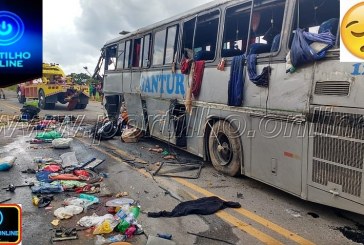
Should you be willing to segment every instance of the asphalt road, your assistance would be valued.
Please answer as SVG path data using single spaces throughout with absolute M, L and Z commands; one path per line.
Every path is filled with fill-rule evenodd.
M 57 102 L 54 110 L 42 110 L 39 114 L 40 117 L 47 115 L 73 115 L 81 120 L 88 121 L 95 121 L 99 117 L 103 117 L 104 114 L 103 107 L 100 102 L 90 101 L 86 109 L 83 110 L 77 109 L 70 111 L 67 110 L 67 105 L 63 105 Z M 5 90 L 6 98 L 4 101 L 1 97 L 0 100 L 0 115 L 5 115 L 10 116 L 19 115 L 21 111 L 19 111 L 22 106 L 18 101 L 16 96 L 16 92 L 8 90 Z
M 130 197 L 140 201 L 142 208 L 142 213 L 139 220 L 147 234 L 170 233 L 177 244 L 228 244 L 188 234 L 190 232 L 206 236 L 221 239 L 233 244 L 358 244 L 353 241 L 354 237 L 347 233 L 343 234 L 344 227 L 350 227 L 354 229 L 362 229 L 361 233 L 357 234 L 363 244 L 364 234 L 363 229 L 364 217 L 360 215 L 305 201 L 274 188 L 246 177 L 231 178 L 218 173 L 209 163 L 205 164 L 198 179 L 170 178 L 151 175 L 146 169 L 153 172 L 163 160 L 161 154 L 151 152 L 147 150 L 157 144 L 165 149 L 176 153 L 180 162 L 202 162 L 200 159 L 150 138 L 144 138 L 138 143 L 122 143 L 117 136 L 113 140 L 102 142 L 94 142 L 89 138 L 80 134 L 76 136 L 71 149 L 77 153 L 78 161 L 85 161 L 93 157 L 106 159 L 105 163 L 98 170 L 109 174 L 105 182 L 113 192 L 125 191 L 129 192 Z M 71 150 L 38 149 L 30 149 L 27 140 L 34 136 L 19 129 L 15 129 L 13 133 L 4 135 L 0 143 L 0 158 L 9 155 L 14 155 L 18 157 L 15 167 L 8 172 L 0 172 L 0 185 L 5 186 L 13 182 L 21 183 L 32 181 L 35 177 L 19 172 L 29 167 L 34 167 L 31 159 L 38 156 L 58 158 L 60 154 Z M 50 223 L 54 218 L 52 214 L 55 209 L 61 205 L 64 195 L 56 196 L 56 201 L 52 204 L 53 210 L 47 211 L 36 208 L 31 204 L 31 192 L 26 188 L 17 190 L 15 194 L 0 192 L 1 197 L 12 196 L 12 202 L 23 204 L 23 218 L 24 244 L 47 244 L 54 231 Z M 239 202 L 243 207 L 236 209 L 226 209 L 215 214 L 206 216 L 194 215 L 176 218 L 148 218 L 146 212 L 151 211 L 172 210 L 179 202 L 214 195 L 227 200 Z M 0 113 L 15 114 L 19 106 L 13 98 L 4 101 L 0 99 Z M 58 244 L 93 244 L 94 237 L 87 231 L 79 232 L 80 239 L 73 242 L 67 242 Z M 86 117 L 91 116 L 91 112 L 102 113 L 99 103 L 91 103 L 87 109 Z M 74 226 L 83 214 L 66 221 L 61 221 L 61 225 L 67 227 Z M 147 239 L 143 236 L 136 236 L 131 240 L 131 244 L 145 244 Z M 92 211 L 98 214 L 104 214 L 105 210 L 101 206 Z M 55 114 L 70 113 L 64 110 L 55 110 Z M 195 175 L 197 171 L 191 171 L 183 174 Z M 177 171 L 173 174 L 182 174 Z

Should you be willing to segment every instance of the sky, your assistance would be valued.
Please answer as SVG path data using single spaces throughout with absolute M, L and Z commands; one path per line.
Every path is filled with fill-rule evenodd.
M 89 72 L 92 74 L 99 58 L 101 53 L 100 50 L 105 43 L 109 40 L 120 36 L 118 33 L 123 30 L 132 31 L 183 12 L 205 3 L 213 1 L 211 0 L 102 0 L 43 0 L 43 62 L 59 64 L 66 74 L 86 72 L 83 67 L 88 67 Z

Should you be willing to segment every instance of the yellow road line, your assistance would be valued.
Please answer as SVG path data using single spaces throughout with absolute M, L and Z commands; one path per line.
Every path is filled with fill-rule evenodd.
M 16 107 L 5 102 L 1 101 L 0 105 L 1 104 L 4 104 L 6 107 L 17 110 L 17 111 L 21 108 L 17 107 Z
M 281 242 L 266 234 L 260 231 L 248 224 L 238 219 L 224 211 L 220 211 L 214 214 L 218 216 L 218 217 L 224 220 L 241 230 L 249 234 L 264 243 L 270 245 L 278 245 L 282 244 Z M 126 163 L 121 159 L 116 157 L 110 153 L 96 146 L 95 146 L 90 145 L 97 150 L 119 162 Z M 122 155 L 130 157 L 134 157 L 133 156 L 125 152 L 121 151 L 118 149 L 112 149 L 118 153 L 122 153 Z M 140 169 L 134 169 L 136 170 L 140 173 L 149 178 L 150 178 L 150 175 Z M 78 140 L 84 143 L 89 143 L 87 142 L 78 138 Z M 197 199 L 197 197 L 189 193 L 194 199 Z M 127 166 L 129 166 L 128 163 Z
M 231 224 L 237 228 L 253 236 L 259 240 L 266 244 L 282 244 L 281 242 L 262 232 L 254 228 L 249 224 L 243 222 L 235 217 L 224 211 L 218 211 L 215 215 Z M 187 192 L 193 199 L 197 199 L 197 197 L 189 192 Z
M 262 225 L 283 236 L 299 244 L 306 245 L 312 245 L 316 244 L 278 225 L 262 217 L 243 208 L 239 208 L 237 209 L 232 209 L 236 212 Z M 179 183 L 206 196 L 215 196 L 217 195 L 204 189 L 184 179 L 176 178 L 171 178 Z M 118 149 L 113 149 L 121 155 L 129 158 L 133 158 L 133 156 L 126 152 L 122 150 Z M 223 200 L 224 198 L 219 197 Z M 111 146 L 111 144 L 107 144 Z
M 231 209 L 262 225 L 280 234 L 285 237 L 298 243 L 299 244 L 310 245 L 314 245 L 314 243 L 306 239 L 305 239 L 290 231 L 270 221 L 243 208 L 240 208 L 236 209 Z M 189 188 L 206 196 L 216 196 L 215 194 L 204 189 L 184 179 L 178 178 L 173 178 L 174 180 L 183 185 L 189 187 Z M 225 198 L 220 198 L 223 199 Z

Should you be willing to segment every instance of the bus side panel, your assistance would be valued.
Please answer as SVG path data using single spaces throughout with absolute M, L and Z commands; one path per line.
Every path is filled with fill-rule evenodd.
M 161 70 L 156 70 L 154 71 L 142 72 L 140 79 L 140 87 L 142 95 L 147 97 L 154 98 L 160 98 L 161 96 L 161 83 L 163 78 Z
M 124 93 L 125 104 L 127 108 L 128 114 L 128 124 L 134 127 L 138 128 L 142 130 L 146 130 L 146 129 L 143 106 L 142 104 L 141 95 L 137 93 Z
M 111 94 L 119 94 L 123 92 L 122 74 L 120 73 L 108 73 L 105 77 L 104 85 L 103 89 L 104 93 Z
M 142 71 L 137 70 L 133 70 L 132 73 L 132 80 L 130 86 L 130 92 L 135 93 L 139 93 L 141 92 L 140 88 L 141 72 Z
M 125 73 L 124 71 L 122 75 L 123 83 L 123 92 L 126 93 L 131 93 L 132 91 L 131 87 L 132 81 L 132 75 L 130 71 L 125 71 Z
M 270 84 L 269 89 L 257 87 L 254 83 L 251 82 L 248 76 L 246 76 L 245 85 L 245 99 L 244 106 L 264 108 L 273 109 L 284 111 L 307 112 L 309 105 L 309 96 L 311 91 L 313 76 L 313 67 L 312 65 L 300 68 L 294 73 L 286 73 L 285 63 L 275 63 L 270 65 L 272 68 L 272 73 L 270 79 Z M 267 64 L 257 65 L 257 74 L 261 74 L 263 68 L 267 66 Z M 268 98 L 267 105 L 266 104 L 267 94 Z
M 363 108 L 364 102 L 364 97 L 362 92 L 364 89 L 364 63 L 341 63 L 337 60 L 324 60 L 326 61 L 317 62 L 315 69 L 315 78 L 314 91 L 312 94 L 312 104 L 320 105 L 335 106 L 352 107 Z
M 170 142 L 174 144 L 175 142 L 172 133 L 169 133 L 169 129 L 173 127 L 172 123 L 169 119 L 169 114 L 170 102 L 166 100 L 162 100 L 157 98 L 145 97 L 146 104 L 148 117 L 148 120 L 150 135 L 159 139 Z
M 204 72 L 202 85 L 201 88 L 200 95 L 198 96 L 198 100 L 201 101 L 214 103 L 227 104 L 228 86 L 229 81 L 230 67 L 223 72 L 216 69 L 216 67 L 207 67 Z
M 254 132 L 255 136 L 251 138 L 252 160 L 251 159 L 252 177 L 296 195 L 300 197 L 302 190 L 302 173 L 303 159 L 305 159 L 302 152 L 304 140 L 304 126 L 298 122 L 290 122 L 253 116 L 252 119 L 252 132 Z

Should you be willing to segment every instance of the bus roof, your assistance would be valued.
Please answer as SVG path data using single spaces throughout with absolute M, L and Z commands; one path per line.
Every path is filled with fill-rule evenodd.
M 210 9 L 228 2 L 239 1 L 237 0 L 216 0 L 199 6 L 195 8 L 169 18 L 155 23 L 145 27 L 143 27 L 123 36 L 115 38 L 110 40 L 105 43 L 104 47 L 110 45 L 110 44 L 114 44 L 123 39 L 127 39 L 127 38 L 144 32 L 164 25 L 175 20 L 182 19 L 197 13 L 201 12 L 201 11 Z

